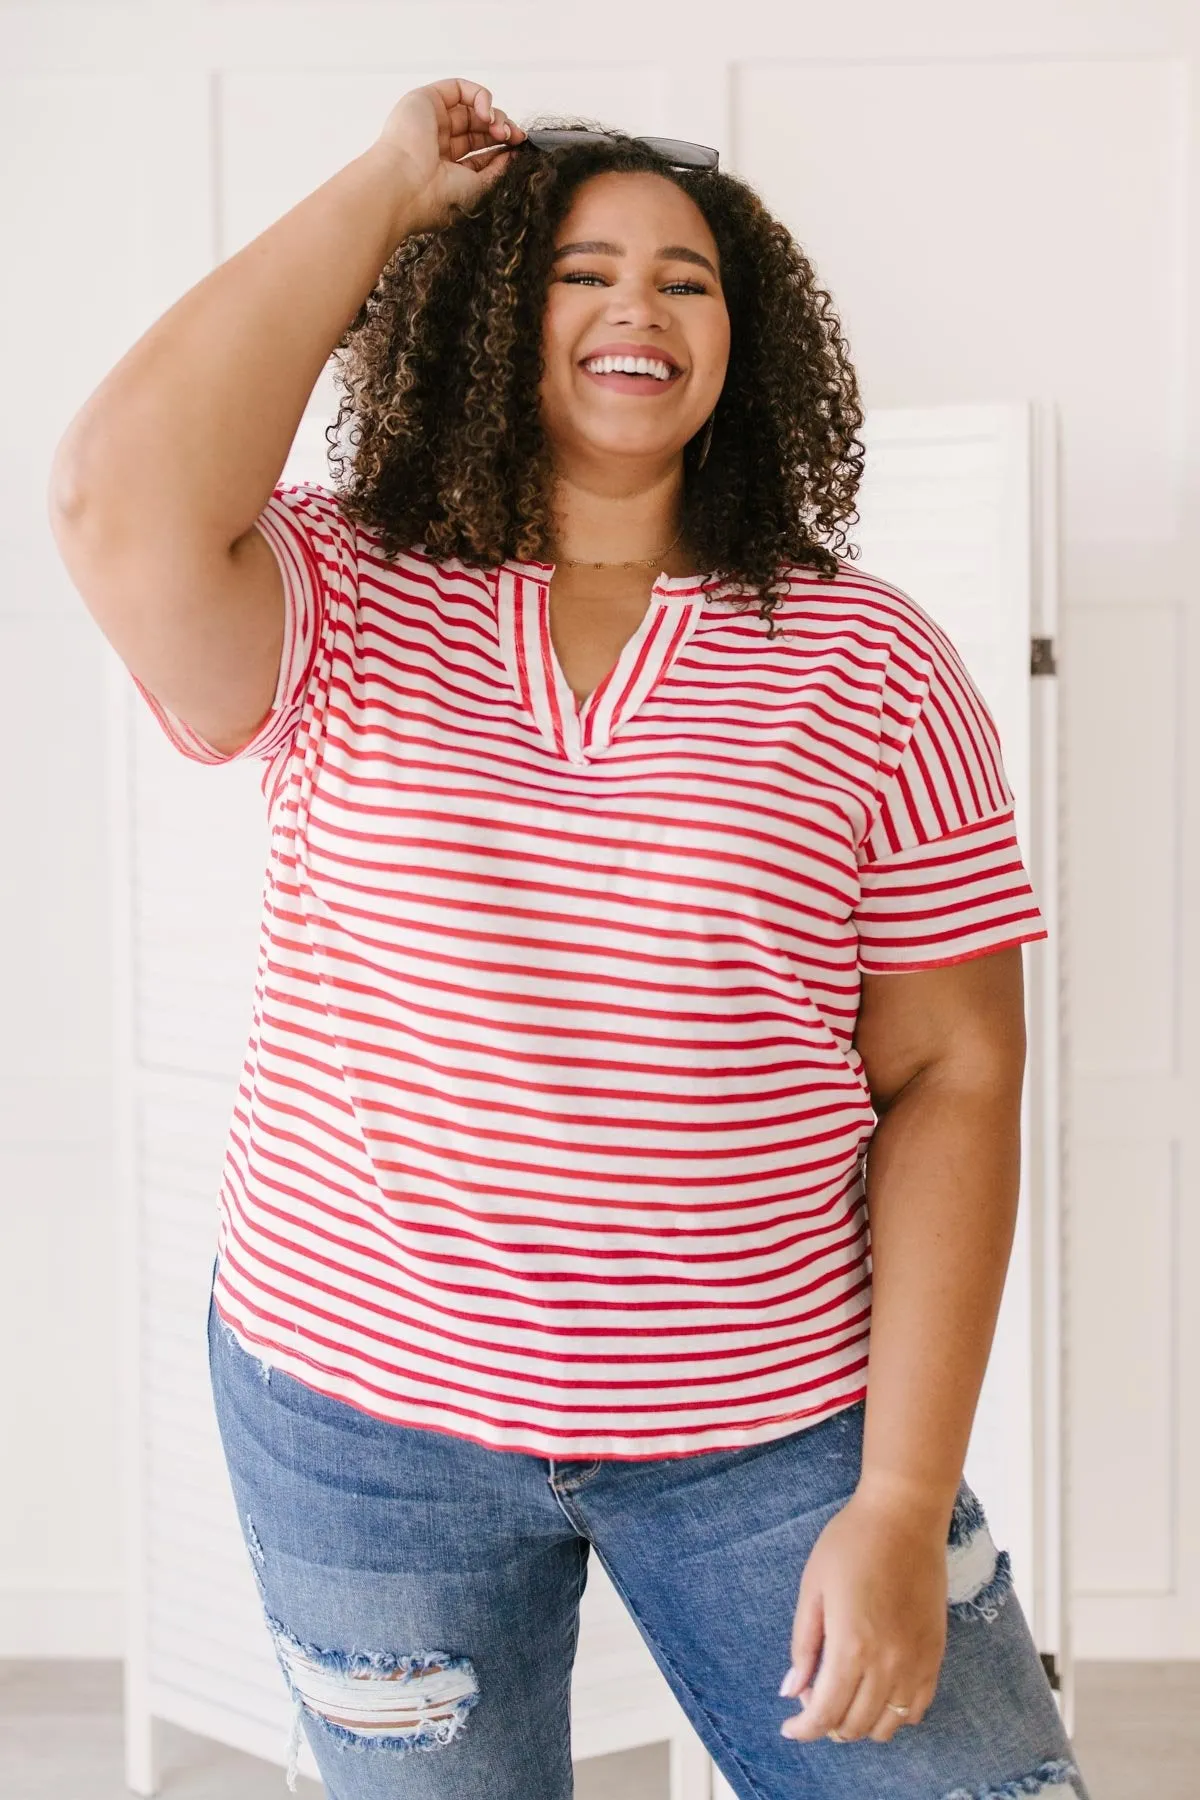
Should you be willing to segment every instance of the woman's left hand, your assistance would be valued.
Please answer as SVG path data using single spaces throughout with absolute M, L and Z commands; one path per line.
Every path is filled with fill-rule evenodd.
M 945 1645 L 947 1625 L 946 1531 L 940 1518 L 934 1522 L 893 1498 L 876 1497 L 859 1490 L 821 1532 L 804 1570 L 792 1634 L 792 1664 L 796 1674 L 789 1691 L 802 1701 L 804 1710 L 783 1723 L 783 1734 L 807 1742 L 834 1733 L 848 1741 L 866 1737 L 886 1743 L 901 1726 L 918 1723 L 933 1698 Z

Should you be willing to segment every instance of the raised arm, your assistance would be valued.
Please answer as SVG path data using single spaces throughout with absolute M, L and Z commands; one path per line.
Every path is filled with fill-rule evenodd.
M 254 524 L 278 481 L 302 414 L 321 370 L 404 237 L 443 224 L 453 206 L 470 206 L 504 163 L 496 147 L 521 136 L 478 83 L 448 80 L 415 90 L 398 101 L 375 144 L 189 291 L 139 339 L 82 407 L 55 451 L 49 497 L 51 523 L 61 555 L 84 601 L 122 660 L 144 686 L 218 750 L 234 750 L 247 741 L 272 704 L 283 639 L 282 583 L 273 555 Z M 463 167 L 457 159 L 490 148 L 495 152 Z

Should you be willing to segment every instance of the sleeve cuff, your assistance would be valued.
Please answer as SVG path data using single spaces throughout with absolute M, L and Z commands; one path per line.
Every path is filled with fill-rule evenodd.
M 1018 944 L 1040 940 L 1048 935 L 1015 837 L 1011 809 L 949 835 L 860 868 L 860 900 L 854 917 L 859 938 L 858 965 L 863 972 L 882 973 L 947 966 Z
M 172 745 L 190 759 L 213 766 L 247 758 L 272 757 L 290 737 L 297 723 L 295 702 L 303 690 L 316 646 L 321 608 L 321 575 L 310 547 L 277 491 L 257 519 L 256 526 L 271 550 L 281 573 L 284 602 L 283 640 L 275 690 L 269 710 L 249 739 L 234 752 L 219 751 L 146 689 L 136 676 L 131 677 Z

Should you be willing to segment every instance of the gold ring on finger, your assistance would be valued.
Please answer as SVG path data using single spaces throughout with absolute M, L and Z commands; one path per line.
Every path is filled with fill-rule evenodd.
M 843 1744 L 848 1741 L 837 1730 L 832 1728 L 827 1731 L 827 1737 L 836 1743 Z
M 887 1708 L 897 1714 L 904 1716 L 909 1714 L 911 1710 L 910 1706 L 890 1703 L 885 1703 Z

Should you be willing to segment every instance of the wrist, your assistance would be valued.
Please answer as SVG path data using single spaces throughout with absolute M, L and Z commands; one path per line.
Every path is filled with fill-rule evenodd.
M 435 221 L 432 208 L 424 199 L 416 170 L 408 157 L 398 146 L 381 137 L 361 156 L 360 161 L 381 183 L 389 213 L 387 231 L 388 259 L 408 236 L 433 228 Z
M 863 1507 L 901 1521 L 910 1529 L 923 1529 L 942 1537 L 947 1536 L 958 1489 L 959 1481 L 934 1480 L 900 1471 L 863 1466 L 853 1499 Z

